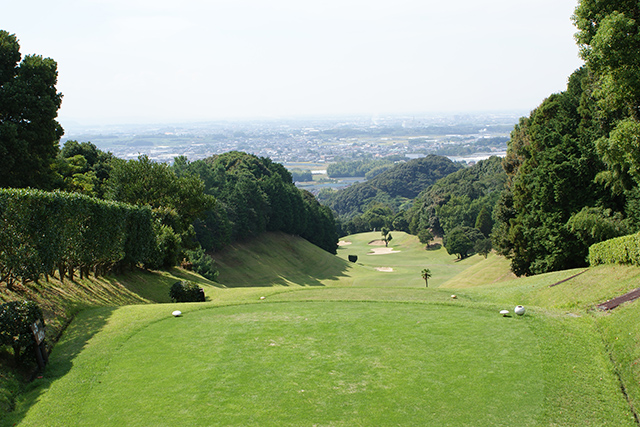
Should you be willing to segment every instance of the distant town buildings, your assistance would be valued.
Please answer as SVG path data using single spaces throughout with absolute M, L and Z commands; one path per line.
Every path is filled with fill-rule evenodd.
M 132 159 L 144 154 L 157 161 L 170 162 L 177 156 L 185 156 L 191 161 L 234 150 L 245 151 L 283 164 L 296 162 L 323 163 L 362 158 L 401 155 L 413 158 L 433 153 L 456 157 L 462 160 L 467 156 L 483 158 L 493 154 L 504 154 L 509 134 L 518 119 L 518 115 L 489 115 L 428 117 L 423 119 L 397 117 L 379 118 L 325 119 L 258 122 L 233 122 L 148 126 L 120 126 L 68 129 L 66 139 L 92 142 L 102 150 L 111 152 L 119 158 Z

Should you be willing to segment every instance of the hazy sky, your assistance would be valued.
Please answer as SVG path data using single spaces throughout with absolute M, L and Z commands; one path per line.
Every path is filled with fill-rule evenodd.
M 571 17 L 578 2 L 571 0 L 261 0 L 23 0 L 5 2 L 0 13 L 0 28 L 17 35 L 23 54 L 40 54 L 58 61 L 59 89 L 64 96 L 59 119 L 63 123 L 121 123 L 353 114 L 393 114 L 465 111 L 532 110 L 548 95 L 565 89 L 568 76 L 580 65 Z

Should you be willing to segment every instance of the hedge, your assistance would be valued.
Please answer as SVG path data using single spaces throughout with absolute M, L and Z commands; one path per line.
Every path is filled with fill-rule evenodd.
M 156 246 L 151 209 L 102 200 L 78 194 L 25 189 L 0 189 L 0 282 L 5 282 L 10 288 L 15 281 L 27 282 L 36 281 L 42 275 L 53 275 L 57 268 L 61 280 L 66 276 L 73 278 L 74 270 L 79 269 L 81 274 L 87 274 L 92 269 L 95 273 L 107 270 L 120 263 L 133 265 L 147 262 Z
M 600 264 L 627 264 L 640 266 L 640 233 L 629 235 L 615 238 L 592 245 L 589 249 L 589 263 L 593 266 Z

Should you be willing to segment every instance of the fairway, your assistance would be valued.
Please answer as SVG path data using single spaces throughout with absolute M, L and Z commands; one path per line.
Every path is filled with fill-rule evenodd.
M 256 304 L 205 309 L 186 313 L 180 318 L 167 317 L 146 326 L 109 354 L 102 355 L 110 360 L 102 372 L 95 372 L 95 381 L 90 385 L 66 384 L 62 377 L 59 393 L 68 387 L 84 387 L 83 408 L 77 408 L 73 401 L 58 400 L 50 407 L 41 405 L 37 408 L 57 420 L 53 425 L 230 425 L 245 426 L 319 425 L 352 426 L 397 425 L 535 425 L 536 414 L 541 410 L 543 387 L 539 349 L 525 319 L 500 317 L 489 311 L 459 307 L 380 302 L 293 302 Z
M 432 426 L 637 426 L 599 328 L 609 328 L 612 342 L 635 331 L 636 325 L 591 314 L 592 304 L 634 286 L 640 276 L 640 269 L 594 268 L 559 286 L 549 286 L 575 275 L 575 270 L 518 279 L 510 278 L 504 259 L 477 256 L 459 261 L 441 248 L 425 249 L 414 236 L 396 232 L 390 253 L 375 255 L 377 232 L 351 236 L 334 257 L 296 237 L 273 234 L 219 256 L 223 282 L 205 284 L 208 302 L 134 305 L 81 310 L 57 343 L 43 377 L 36 380 L 1 426 Z M 525 316 L 501 316 L 498 311 L 522 303 L 528 308 Z M 151 272 L 135 283 L 150 294 Z M 427 288 L 419 273 L 423 267 L 434 272 Z M 168 279 L 162 276 L 155 285 L 166 291 Z M 359 256 L 356 264 L 345 260 L 352 254 Z M 182 317 L 172 317 L 173 310 L 182 310 Z

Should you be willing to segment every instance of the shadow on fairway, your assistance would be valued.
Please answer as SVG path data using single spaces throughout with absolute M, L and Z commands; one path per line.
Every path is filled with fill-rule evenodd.
M 83 310 L 66 329 L 63 337 L 55 346 L 49 358 L 49 363 L 46 367 L 44 373 L 30 384 L 30 390 L 22 395 L 22 399 L 16 410 L 8 414 L 5 419 L 0 421 L 0 425 L 6 426 L 19 424 L 33 405 L 37 403 L 40 398 L 55 381 L 68 373 L 73 366 L 73 361 L 83 350 L 91 338 L 103 328 L 116 308 L 112 307 L 102 307 Z
M 225 275 L 221 274 L 221 282 L 214 285 L 229 288 L 258 287 L 292 286 L 321 287 L 325 286 L 324 281 L 338 280 L 347 276 L 347 272 L 352 263 L 346 261 L 334 256 L 334 262 L 325 265 L 323 269 L 315 269 L 313 274 L 304 273 L 295 268 L 281 268 L 282 266 L 271 268 L 266 266 L 260 270 L 260 274 L 254 274 L 248 273 L 244 281 L 236 275 L 233 280 L 225 281 Z
M 212 255 L 219 271 L 217 282 L 228 288 L 289 286 L 293 284 L 297 286 L 325 286 L 325 281 L 338 280 L 342 277 L 346 277 L 348 272 L 352 267 L 351 263 L 312 244 L 300 237 L 287 235 L 280 233 L 268 233 L 245 244 L 235 244 L 224 250 Z

